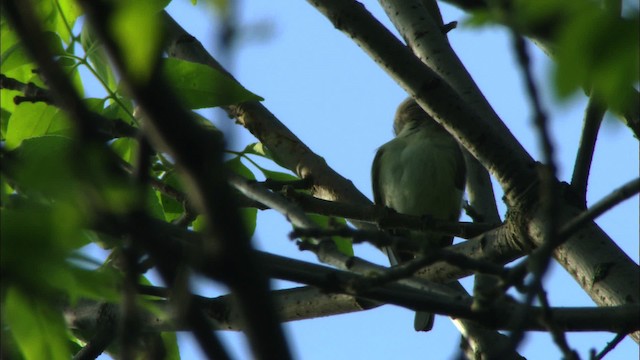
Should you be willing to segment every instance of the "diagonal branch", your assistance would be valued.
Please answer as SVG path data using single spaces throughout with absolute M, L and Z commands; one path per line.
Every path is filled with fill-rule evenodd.
M 274 155 L 274 160 L 284 167 L 292 171 L 304 179 L 311 178 L 313 182 L 312 192 L 315 196 L 323 199 L 364 205 L 368 205 L 372 202 L 355 188 L 351 182 L 340 175 L 328 166 L 323 158 L 315 153 L 301 141 L 265 107 L 260 102 L 245 102 L 245 103 L 224 107 L 225 111 L 261 141 Z M 167 31 L 167 49 L 169 56 L 210 66 L 224 73 L 233 78 L 204 48 L 200 42 L 188 33 L 168 15 L 164 12 L 165 24 Z
M 332 22 L 335 27 L 348 35 L 408 93 L 415 98 L 422 108 L 445 128 L 494 175 L 503 188 L 508 204 L 520 204 L 535 186 L 537 177 L 534 170 L 533 160 L 506 128 L 494 119 L 480 117 L 472 106 L 466 103 L 453 88 L 433 71 L 427 67 L 402 44 L 360 4 L 353 1 L 318 0 L 309 2 L 314 6 Z
M 577 193 L 581 204 L 585 207 L 587 206 L 586 197 L 589 173 L 590 171 L 598 133 L 604 114 L 605 110 L 599 103 L 594 96 L 591 96 L 586 109 L 585 114 L 580 142 L 575 162 L 571 181 L 571 185 Z
M 553 57 L 554 49 L 558 46 L 555 43 L 554 34 L 557 34 L 560 27 L 569 22 L 567 17 L 570 13 L 556 13 L 554 19 L 527 26 L 520 25 L 517 30 L 525 36 L 532 40 L 538 47 L 551 57 Z M 489 11 L 496 7 L 504 7 L 501 9 L 493 9 L 509 15 L 499 17 L 495 20 L 504 25 L 510 25 L 512 18 L 509 8 L 514 6 L 514 0 L 500 2 L 484 0 L 480 1 L 472 0 L 442 0 L 470 13 L 476 11 Z M 636 101 L 631 101 L 628 105 L 619 115 L 638 140 L 640 137 L 640 104 L 637 100 L 640 96 L 638 90 L 630 86 L 625 91 L 624 96 L 630 99 L 636 99 Z M 606 1 L 604 5 L 614 16 L 620 17 L 619 4 L 612 6 L 610 1 Z M 596 2 L 591 6 L 599 6 Z

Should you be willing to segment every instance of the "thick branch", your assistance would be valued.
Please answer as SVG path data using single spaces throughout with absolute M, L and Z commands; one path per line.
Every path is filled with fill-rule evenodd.
M 529 38 L 536 44 L 546 53 L 552 57 L 556 47 L 555 40 L 555 35 L 559 33 L 559 29 L 565 24 L 569 23 L 569 19 L 565 17 L 571 13 L 556 13 L 554 18 L 526 26 L 520 25 L 517 30 L 525 36 Z M 625 90 L 625 97 L 636 100 L 630 102 L 620 115 L 626 124 L 633 133 L 636 138 L 640 139 L 640 102 L 636 101 L 640 96 L 639 92 L 631 86 Z M 481 0 L 477 1 L 473 0 L 443 0 L 468 12 L 478 11 L 479 10 L 490 11 L 492 7 L 499 6 L 503 6 L 508 9 L 514 5 L 515 1 L 501 1 L 501 2 Z M 513 21 L 512 16 L 508 10 L 504 12 L 508 15 L 495 20 L 504 25 L 512 25 Z M 620 17 L 620 12 L 610 9 L 604 10 L 602 11 L 612 11 L 616 17 Z M 592 6 L 598 6 L 595 2 Z M 611 2 L 604 2 L 607 4 Z
M 314 196 L 328 200 L 338 201 L 364 205 L 372 203 L 364 195 L 355 188 L 351 182 L 337 173 L 327 165 L 324 159 L 316 154 L 307 146 L 303 143 L 265 107 L 260 102 L 245 102 L 245 103 L 223 107 L 228 114 L 246 128 L 264 144 L 274 155 L 274 160 L 284 167 L 294 172 L 303 179 L 309 178 L 313 180 L 312 192 Z M 167 29 L 167 46 L 169 56 L 210 66 L 224 73 L 233 78 L 204 48 L 200 42 L 188 33 L 165 12 L 165 21 Z
M 273 291 L 272 295 L 277 305 L 279 317 L 283 322 L 301 320 L 372 309 L 379 306 L 381 302 L 370 301 L 344 294 L 335 294 L 309 286 Z M 640 313 L 640 307 L 635 305 L 598 308 L 552 308 L 551 313 L 554 321 L 563 331 L 598 331 L 621 332 L 637 330 L 640 325 L 635 319 Z M 296 274 L 286 272 L 291 260 L 265 253 L 263 260 L 271 273 L 285 279 L 312 282 L 332 288 L 336 288 L 336 277 L 340 278 L 337 287 L 344 286 L 354 280 L 358 280 L 357 276 L 322 266 L 294 260 Z M 485 313 L 471 311 L 470 298 L 454 300 L 450 305 L 438 304 L 445 309 L 444 315 L 464 314 L 496 329 L 505 330 L 511 329 L 510 318 L 520 305 L 513 303 L 504 304 Z M 197 303 L 208 317 L 218 325 L 220 330 L 242 330 L 241 314 L 231 295 L 226 295 L 215 298 L 198 297 Z M 377 290 L 369 290 L 367 297 L 387 297 L 391 300 L 384 303 L 392 303 L 414 309 L 432 309 L 429 304 L 433 299 L 426 302 L 419 301 L 429 298 L 403 286 L 388 284 Z M 81 301 L 74 307 L 65 310 L 65 317 L 72 328 L 88 333 L 97 325 L 96 318 L 104 304 L 90 301 Z M 144 331 L 179 331 L 187 329 L 179 318 L 158 317 L 148 312 L 142 318 Z M 530 306 L 527 310 L 526 330 L 531 331 L 547 331 L 542 314 L 542 308 Z M 156 305 L 169 311 L 168 304 L 163 301 L 155 301 Z M 344 292 L 353 292 L 353 289 L 344 288 Z
M 536 184 L 537 177 L 534 171 L 533 160 L 502 124 L 479 116 L 473 107 L 467 104 L 451 86 L 425 65 L 403 45 L 381 24 L 370 15 L 360 4 L 353 1 L 319 0 L 310 2 L 333 23 L 336 28 L 346 33 L 404 89 L 415 98 L 423 109 L 439 122 L 497 178 L 504 190 L 505 196 L 510 204 L 518 204 Z

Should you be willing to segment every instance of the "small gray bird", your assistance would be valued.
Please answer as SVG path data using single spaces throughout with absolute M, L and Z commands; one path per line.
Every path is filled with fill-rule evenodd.
M 400 104 L 394 119 L 394 132 L 396 137 L 379 148 L 374 159 L 372 170 L 372 184 L 375 203 L 391 208 L 399 213 L 418 216 L 427 216 L 435 219 L 457 221 L 460 215 L 465 179 L 465 165 L 462 153 L 457 142 L 446 130 L 424 111 L 411 97 Z M 453 237 L 416 231 L 411 231 L 408 236 L 421 242 L 424 249 L 452 245 Z M 406 249 L 392 247 L 388 253 L 392 265 L 397 265 L 415 258 L 416 253 Z M 417 312 L 414 323 L 415 331 L 428 331 L 433 327 L 434 313 Z

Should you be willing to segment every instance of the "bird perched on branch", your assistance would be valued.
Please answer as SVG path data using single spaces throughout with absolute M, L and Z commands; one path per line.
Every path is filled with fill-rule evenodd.
M 460 215 L 465 179 L 465 165 L 462 153 L 456 140 L 439 124 L 420 107 L 411 97 L 400 104 L 394 119 L 394 128 L 395 138 L 380 147 L 375 156 L 372 168 L 372 184 L 375 203 L 392 209 L 399 213 L 451 221 L 457 221 Z M 429 248 L 442 247 L 452 245 L 453 237 L 432 233 L 415 231 L 405 234 L 419 243 L 423 251 L 428 252 Z M 396 246 L 386 249 L 392 266 L 414 259 L 417 255 L 415 251 Z M 414 324 L 415 331 L 428 331 L 433 327 L 434 313 L 417 312 Z

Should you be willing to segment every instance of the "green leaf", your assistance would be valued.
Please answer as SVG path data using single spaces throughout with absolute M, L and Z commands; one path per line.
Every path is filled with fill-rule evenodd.
M 110 31 L 119 47 L 124 59 L 127 73 L 134 81 L 143 83 L 147 81 L 153 70 L 161 52 L 162 34 L 162 20 L 154 1 L 133 1 L 129 2 L 121 2 L 111 19 L 109 26 Z
M 87 220 L 82 209 L 75 204 L 59 201 L 51 205 L 38 204 L 26 199 L 21 202 L 19 207 L 5 207 L 0 215 L 1 226 L 0 233 L 3 240 L 0 244 L 0 266 L 8 274 L 3 285 L 17 286 L 24 291 L 32 292 L 34 297 L 48 298 L 65 294 L 73 301 L 79 297 L 112 300 L 118 299 L 117 282 L 118 278 L 114 272 L 107 269 L 89 270 L 81 268 L 82 255 L 73 255 L 76 251 L 91 241 L 90 234 L 84 230 Z
M 244 157 L 250 161 L 257 168 L 262 172 L 265 177 L 273 180 L 286 181 L 290 181 L 299 180 L 299 178 L 294 175 L 288 173 L 276 171 L 269 170 L 261 166 L 257 163 L 247 156 Z M 257 143 L 249 144 L 242 150 L 241 155 L 246 155 L 250 154 L 259 156 L 271 160 L 276 161 L 273 159 L 273 155 L 266 146 L 259 142 Z M 279 165 L 281 164 L 275 162 Z
M 165 355 L 164 360 L 180 360 L 180 354 L 178 345 L 177 336 L 175 332 L 163 332 L 159 334 L 161 335 L 164 346 L 165 351 Z
M 0 108 L 0 141 L 6 141 L 6 137 L 8 128 L 8 123 L 11 116 L 11 112 L 4 108 Z
M 205 227 L 205 220 L 203 215 L 198 215 L 191 225 L 194 232 L 200 232 L 204 231 Z
M 50 31 L 46 31 L 43 35 L 46 43 L 52 55 L 57 56 L 65 55 L 67 54 L 63 47 L 62 39 L 58 34 Z
M 34 3 L 37 12 L 40 16 L 42 20 L 41 25 L 46 31 L 50 31 L 56 33 L 67 43 L 69 43 L 73 35 L 71 32 L 73 28 L 75 21 L 80 14 L 80 10 L 74 0 L 41 0 Z M 62 13 L 58 11 L 62 9 Z
M 270 151 L 261 142 L 257 142 L 247 145 L 245 148 L 241 153 L 244 154 L 251 154 L 256 155 L 270 159 Z
M 118 290 L 120 277 L 112 267 L 103 267 L 93 270 L 82 269 L 74 266 L 70 266 L 69 271 L 72 276 L 69 278 L 70 282 L 66 283 L 64 288 L 71 296 L 71 302 L 75 301 L 80 298 L 94 299 L 100 301 L 110 301 L 117 302 L 121 295 Z
M 21 96 L 22 92 L 5 89 L 0 89 L 0 107 L 3 111 L 2 118 L 3 123 L 2 124 L 3 136 L 6 136 L 6 132 L 11 113 L 14 111 L 16 106 L 13 99 L 17 96 Z
M 237 82 L 226 75 L 206 65 L 170 58 L 164 60 L 162 65 L 164 74 L 172 85 L 176 93 L 183 102 L 186 107 L 193 109 L 206 108 L 239 103 L 247 101 L 261 101 L 263 99 L 244 88 Z
M 71 358 L 66 327 L 61 312 L 41 300 L 14 288 L 10 288 L 7 292 L 3 308 L 3 316 L 13 336 L 26 359 L 40 359 L 65 360 Z
M 14 193 L 14 189 L 8 184 L 5 178 L 6 177 L 0 177 L 0 206 L 6 207 L 9 202 L 10 196 Z
M 40 137 L 25 139 L 20 146 L 10 153 L 15 161 L 5 163 L 13 180 L 20 185 L 21 191 L 32 191 L 57 197 L 62 198 L 74 191 L 74 186 L 76 182 L 72 173 L 70 160 L 72 145 L 72 141 L 64 136 L 47 135 Z
M 31 64 L 32 62 L 22 44 L 14 40 L 16 40 L 11 32 L 7 31 L 6 36 L 3 32 L 0 42 L 9 44 L 14 43 L 9 46 L 2 45 L 2 54 L 0 58 L 0 71 L 9 77 L 8 72 L 16 68 L 26 65 Z
M 83 81 L 80 75 L 79 68 L 79 63 L 74 59 L 67 57 L 60 57 L 57 61 L 69 78 L 74 86 L 74 87 L 77 92 L 79 97 L 84 97 L 84 88 Z
M 23 140 L 38 137 L 45 135 L 71 135 L 72 125 L 66 116 L 59 108 L 42 103 L 32 103 L 24 102 L 17 106 L 10 119 L 7 130 L 6 145 L 7 149 L 11 150 L 19 146 Z
M 111 99 L 109 100 L 113 101 L 105 108 L 99 112 L 106 117 L 112 119 L 119 119 L 130 124 L 131 125 L 135 125 L 133 119 L 133 105 L 130 99 L 126 98 L 119 98 L 118 102 Z
M 610 15 L 597 9 L 589 9 L 581 12 L 566 25 L 558 40 L 557 63 L 555 74 L 557 92 L 562 99 L 567 97 L 583 86 L 594 91 L 596 95 L 602 97 L 612 110 L 622 111 L 638 99 L 633 95 L 636 91 L 631 91 L 640 79 L 640 60 L 638 52 L 638 45 L 640 41 L 640 17 L 625 19 Z
M 248 235 L 252 237 L 255 232 L 257 221 L 257 208 L 239 208 L 240 215 L 242 218 L 247 230 Z
M 260 171 L 264 174 L 266 178 L 273 180 L 284 181 L 293 181 L 300 180 L 299 178 L 293 175 L 287 173 L 281 172 L 273 171 L 259 167 Z
M 72 30 L 74 26 L 77 19 L 81 14 L 81 10 L 77 3 L 77 1 L 73 0 L 53 0 L 56 1 L 60 9 L 61 15 L 66 21 L 69 26 Z
M 159 193 L 160 198 L 160 202 L 162 206 L 164 215 L 166 221 L 170 222 L 181 216 L 184 211 L 184 207 L 182 203 L 179 202 L 173 198 L 163 193 Z M 169 185 L 178 190 L 183 192 L 183 187 L 179 177 L 175 171 L 169 171 L 162 176 L 161 181 L 168 185 Z
M 246 227 L 247 232 L 248 236 L 253 236 L 257 225 L 257 208 L 239 208 L 239 215 L 242 219 L 243 223 Z M 198 215 L 192 224 L 193 230 L 197 232 L 202 232 L 204 229 L 205 223 L 203 215 Z
M 247 179 L 256 180 L 254 175 L 247 166 L 243 164 L 239 156 L 225 162 L 226 167 L 235 173 Z
M 325 228 L 329 226 L 346 226 L 346 221 L 341 218 L 330 217 L 322 215 L 316 214 L 307 214 L 308 217 L 322 228 Z M 336 245 L 339 251 L 348 256 L 352 256 L 354 255 L 352 243 L 350 239 L 344 237 L 336 236 L 331 236 L 332 239 Z
M 164 211 L 164 207 L 162 205 L 161 200 L 158 194 L 159 193 L 151 188 L 148 188 L 147 193 L 146 203 L 146 207 L 150 215 L 158 219 L 162 220 L 166 220 L 166 215 Z
M 137 150 L 137 142 L 135 139 L 127 138 L 119 138 L 112 142 L 111 147 L 122 159 L 131 164 L 133 164 L 135 157 L 135 153 Z

